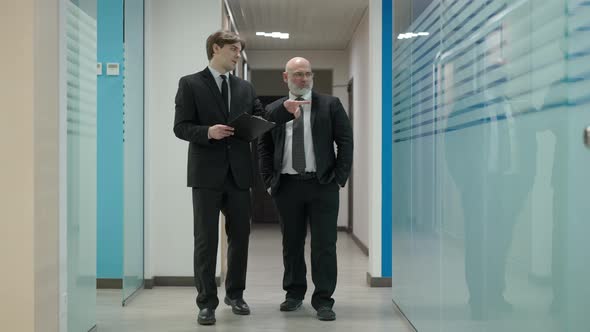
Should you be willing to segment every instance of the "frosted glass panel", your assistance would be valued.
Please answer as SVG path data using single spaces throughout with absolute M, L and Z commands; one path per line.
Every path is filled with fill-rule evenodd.
M 434 1 L 419 15 L 412 14 L 412 5 L 396 5 L 417 17 L 405 31 L 395 31 L 393 87 L 393 212 L 394 299 L 419 331 L 586 331 L 590 325 L 590 316 L 583 312 L 590 304 L 590 268 L 583 257 L 590 249 L 590 243 L 583 235 L 589 232 L 587 195 L 583 192 L 589 185 L 590 152 L 582 144 L 582 132 L 590 123 L 590 3 L 579 0 L 510 1 L 458 1 Z
M 144 252 L 143 183 L 144 142 L 143 137 L 144 129 L 144 77 L 143 73 L 144 63 L 144 38 L 143 31 L 144 7 L 143 0 L 126 0 L 124 13 L 125 17 L 124 72 L 124 141 L 123 145 L 124 153 L 124 194 L 123 249 L 123 304 L 125 305 L 132 295 L 143 286 L 144 274 Z
M 68 0 L 66 8 L 66 25 L 65 32 L 67 79 L 67 266 L 67 292 L 68 296 L 67 307 L 67 331 L 89 331 L 96 323 L 96 187 L 97 142 L 96 135 L 96 66 L 97 50 L 96 19 Z M 92 4 L 86 1 L 83 8 L 89 7 L 91 13 L 95 12 L 96 2 Z

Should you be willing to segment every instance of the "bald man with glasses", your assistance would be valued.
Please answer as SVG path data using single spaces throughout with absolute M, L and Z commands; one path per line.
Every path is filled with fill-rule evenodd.
M 332 296 L 335 290 L 337 278 L 337 259 L 336 255 L 337 223 L 339 204 L 339 189 L 345 185 L 352 165 L 353 145 L 352 129 L 346 113 L 338 98 L 313 92 L 313 73 L 308 59 L 297 57 L 288 61 L 283 77 L 289 88 L 289 95 L 267 106 L 268 115 L 295 108 L 292 121 L 277 126 L 260 138 L 258 148 L 261 174 L 279 212 L 282 235 L 284 272 L 283 279 L 283 288 L 286 292 L 285 300 L 280 306 L 280 311 L 294 311 L 301 307 L 307 288 L 304 249 L 308 221 L 311 232 L 311 273 L 315 288 L 310 302 L 317 313 L 317 319 L 326 321 L 335 320 L 336 316 L 333 310 L 334 300 Z

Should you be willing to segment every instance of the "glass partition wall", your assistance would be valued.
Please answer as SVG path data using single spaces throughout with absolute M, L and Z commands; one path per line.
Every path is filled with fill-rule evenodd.
M 96 214 L 97 162 L 97 82 L 96 78 L 97 38 L 96 1 L 68 1 L 64 2 L 60 10 L 64 15 L 64 22 L 62 41 L 64 49 L 63 60 L 65 77 L 67 130 L 66 147 L 67 162 L 66 167 L 66 212 L 67 218 L 65 253 L 67 265 L 67 272 L 65 277 L 67 300 L 62 302 L 65 306 L 67 318 L 65 322 L 67 331 L 88 331 L 96 325 Z
M 590 301 L 590 265 L 584 257 L 590 249 L 586 236 L 590 230 L 588 197 L 582 191 L 590 185 L 590 152 L 584 143 L 585 128 L 590 125 L 590 3 L 580 0 L 466 1 L 433 1 L 415 12 L 410 1 L 395 0 L 394 15 L 414 18 L 406 26 L 396 25 L 393 59 L 393 212 L 393 263 L 394 300 L 418 331 L 585 331 L 590 325 L 590 316 L 585 313 Z
M 67 124 L 67 133 L 65 137 L 67 161 L 65 181 L 67 216 L 67 225 L 64 233 L 68 235 L 63 248 L 62 258 L 65 263 L 62 280 L 65 293 L 63 301 L 64 331 L 88 331 L 96 327 L 97 230 L 97 0 L 65 0 L 60 10 L 63 15 L 63 67 Z M 144 0 L 139 0 L 124 0 L 125 22 L 124 101 L 123 119 L 124 125 L 124 184 L 123 252 L 122 298 L 124 306 L 136 291 L 142 287 L 144 278 L 143 197 L 144 59 Z
M 135 292 L 143 287 L 144 277 L 144 188 L 143 184 L 144 178 L 144 48 L 144 0 L 124 0 L 124 99 L 123 112 L 124 127 L 123 136 L 123 170 L 124 174 L 123 235 L 123 305 L 127 304 Z

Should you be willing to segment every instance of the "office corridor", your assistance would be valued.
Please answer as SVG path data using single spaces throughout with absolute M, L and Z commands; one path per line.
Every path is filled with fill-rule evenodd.
M 278 225 L 255 225 L 252 230 L 250 248 L 247 289 L 244 296 L 253 311 L 250 316 L 235 316 L 229 307 L 221 303 L 216 312 L 217 324 L 212 327 L 198 326 L 196 321 L 195 290 L 190 287 L 157 287 L 153 289 L 141 291 L 127 307 L 120 307 L 121 293 L 117 290 L 98 290 L 97 318 L 99 331 L 135 332 L 140 331 L 144 332 L 155 331 L 161 332 L 207 330 L 226 331 L 388 331 L 407 332 L 412 331 L 393 306 L 391 299 L 391 288 L 369 288 L 366 284 L 367 258 L 356 245 L 348 233 L 338 232 L 338 284 L 334 297 L 336 302 L 334 307 L 337 317 L 335 322 L 322 322 L 316 319 L 315 312 L 309 303 L 313 287 L 310 274 L 309 253 L 309 234 L 306 251 L 308 270 L 308 291 L 302 308 L 295 312 L 288 313 L 280 312 L 278 307 L 285 297 L 281 285 L 282 276 L 281 237 Z M 223 299 L 224 289 L 219 287 L 219 298 Z

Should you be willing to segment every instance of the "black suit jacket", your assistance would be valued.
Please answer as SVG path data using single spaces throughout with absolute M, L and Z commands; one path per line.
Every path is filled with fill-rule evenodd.
M 311 129 L 318 181 L 323 184 L 330 183 L 335 180 L 342 188 L 345 184 L 351 170 L 353 151 L 353 137 L 351 125 L 346 113 L 338 98 L 312 92 L 311 109 Z M 283 165 L 283 157 L 285 138 L 285 124 L 277 126 L 272 130 L 263 135 L 259 140 L 258 152 L 261 174 L 267 188 L 271 187 L 272 193 L 276 193 L 280 185 L 280 175 Z M 282 103 L 288 98 L 285 97 L 274 102 L 267 106 L 266 111 L 270 116 L 287 112 Z M 333 148 L 336 142 L 337 151 Z
M 189 142 L 188 155 L 187 185 L 191 187 L 210 188 L 222 188 L 229 170 L 231 171 L 237 186 L 242 189 L 248 189 L 252 182 L 252 164 L 250 143 L 231 137 L 221 140 L 208 139 L 208 127 L 218 124 L 227 124 L 242 113 L 247 113 L 262 116 L 275 122 L 286 122 L 291 118 L 286 110 L 274 114 L 272 118 L 267 117 L 250 83 L 230 74 L 229 81 L 231 97 L 230 114 L 226 108 L 222 99 L 221 93 L 209 69 L 204 70 L 181 78 L 175 100 L 174 132 L 177 137 Z

